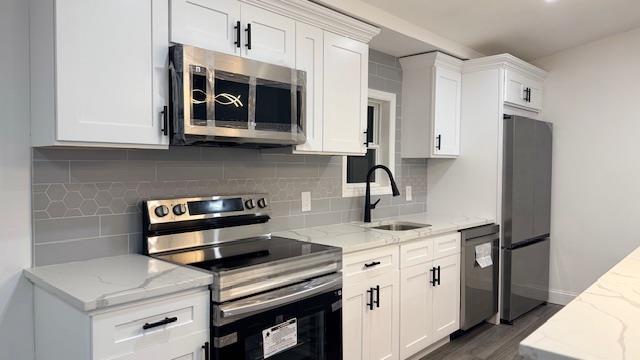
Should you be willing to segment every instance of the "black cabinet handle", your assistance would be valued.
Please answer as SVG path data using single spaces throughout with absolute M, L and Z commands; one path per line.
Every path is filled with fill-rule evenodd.
M 368 268 L 376 266 L 381 264 L 382 263 L 378 261 L 374 261 L 370 263 L 365 263 L 364 266 L 366 268 Z
M 210 347 L 209 342 L 204 342 L 206 343 L 202 346 L 202 350 L 204 351 L 204 360 L 209 360 L 210 358 Z
M 369 308 L 369 310 L 373 310 L 374 303 L 373 296 L 374 288 L 369 288 L 367 291 L 368 299 L 369 297 L 367 304 L 366 304 Z
M 251 44 L 251 24 L 249 23 L 246 28 L 245 30 L 247 34 L 247 38 L 246 47 L 250 50 L 252 45 Z
M 376 295 L 376 297 L 375 304 L 378 309 L 380 306 L 380 287 L 378 284 L 375 289 Z
M 171 323 L 175 322 L 179 319 L 177 317 L 173 317 L 169 318 L 170 317 L 165 317 L 165 319 L 159 321 L 154 323 L 146 323 L 143 325 L 143 329 L 145 330 L 157 327 Z
M 524 101 L 527 102 L 531 102 L 531 88 L 525 88 L 524 91 Z
M 166 137 L 168 134 L 168 107 L 166 106 L 164 106 L 162 112 L 161 110 L 163 124 L 161 130 L 161 131 Z
M 431 279 L 429 282 L 432 286 L 436 286 L 436 277 L 435 271 L 436 271 L 435 267 L 433 267 L 428 271 L 430 271 Z
M 235 26 L 234 27 L 235 31 L 236 29 L 236 39 L 234 42 L 234 43 L 238 49 L 239 48 L 241 47 L 241 22 L 239 21 L 237 21 Z
M 441 271 L 440 266 L 437 266 L 436 271 L 437 269 L 437 277 L 436 282 L 437 280 L 437 285 L 440 285 L 441 284 L 440 269 Z
M 367 137 L 368 133 L 368 130 L 365 130 L 364 132 L 365 136 L 365 140 L 364 143 L 365 147 L 369 148 L 368 147 L 368 135 Z
M 436 140 L 436 148 L 437 150 L 441 150 L 441 143 L 442 135 L 438 134 L 440 135 L 437 135 Z

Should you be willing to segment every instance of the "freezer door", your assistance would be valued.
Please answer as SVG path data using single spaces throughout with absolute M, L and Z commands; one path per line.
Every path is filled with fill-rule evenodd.
M 548 235 L 550 231 L 551 164 L 551 150 L 552 131 L 551 124 L 544 122 L 516 116 L 506 116 L 504 122 L 503 193 L 503 202 L 502 206 L 504 238 L 504 246 L 508 248 L 537 237 Z
M 549 277 L 549 257 L 550 241 L 548 237 L 539 241 L 511 250 L 503 249 L 503 272 L 502 313 L 502 319 L 510 322 L 539 305 L 544 303 L 548 300 Z

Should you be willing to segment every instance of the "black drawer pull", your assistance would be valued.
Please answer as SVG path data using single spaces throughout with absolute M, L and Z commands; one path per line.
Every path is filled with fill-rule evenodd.
M 179 319 L 177 317 L 173 317 L 169 318 L 170 317 L 165 317 L 165 319 L 159 321 L 154 323 L 146 323 L 143 325 L 143 329 L 145 330 L 157 327 L 171 323 L 175 322 Z
M 437 266 L 436 270 L 437 272 L 437 277 L 436 282 L 437 280 L 437 285 L 440 285 L 441 284 L 441 280 L 440 275 L 441 271 L 439 270 L 441 270 L 440 266 Z
M 381 264 L 382 263 L 378 261 L 374 261 L 374 262 L 364 264 L 364 267 L 367 268 L 373 267 Z

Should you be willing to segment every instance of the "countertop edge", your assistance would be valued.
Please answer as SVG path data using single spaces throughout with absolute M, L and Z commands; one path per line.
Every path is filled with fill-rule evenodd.
M 96 299 L 89 301 L 85 301 L 56 286 L 36 273 L 32 268 L 23 269 L 23 275 L 34 285 L 57 297 L 66 303 L 83 312 L 88 313 L 134 302 L 142 301 L 168 295 L 176 294 L 177 293 L 211 285 L 213 281 L 213 275 L 200 271 L 201 276 L 195 276 L 191 279 L 184 280 L 153 289 L 144 289 L 134 292 L 127 292 L 130 290 L 123 290 L 121 295 L 114 295 L 101 299 Z M 104 304 L 99 303 L 103 300 Z

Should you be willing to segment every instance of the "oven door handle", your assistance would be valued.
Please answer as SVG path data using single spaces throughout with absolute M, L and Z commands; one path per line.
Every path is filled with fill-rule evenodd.
M 284 304 L 291 303 L 321 293 L 341 288 L 342 284 L 342 278 L 340 273 L 336 273 L 307 281 L 302 283 L 290 286 L 262 294 L 220 305 L 218 310 L 220 318 L 224 319 L 248 314 L 273 308 Z

